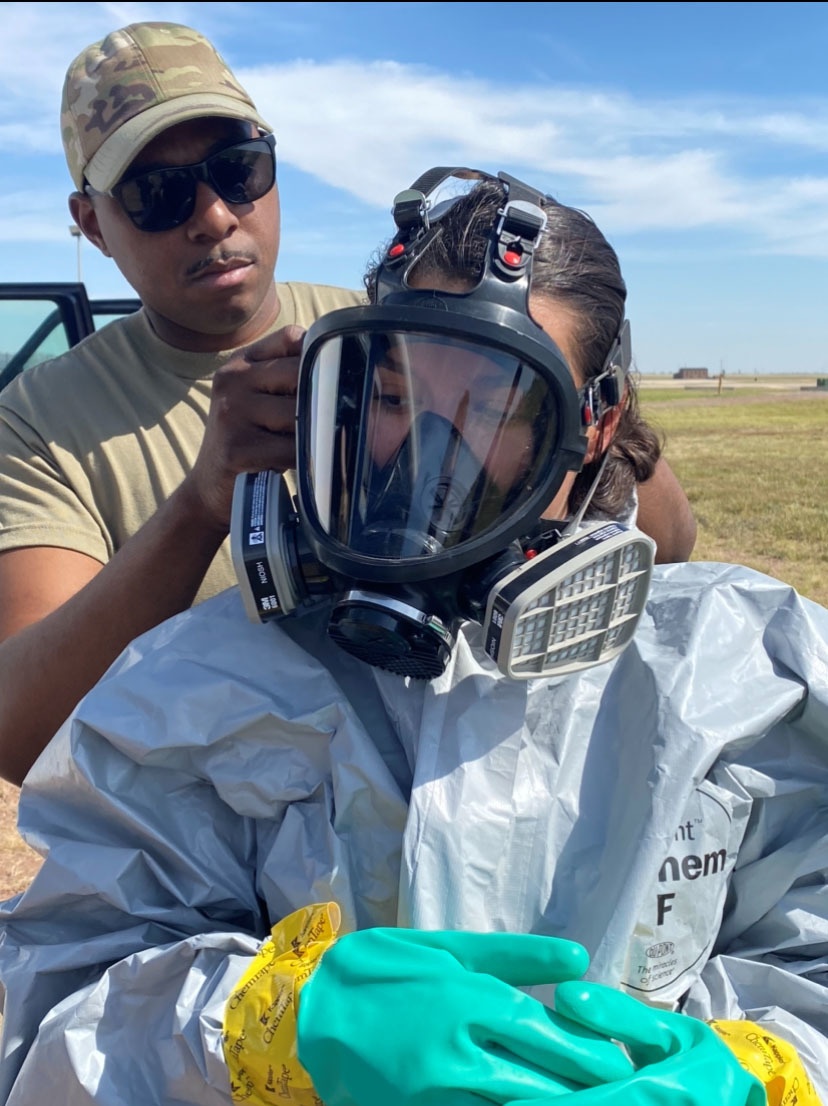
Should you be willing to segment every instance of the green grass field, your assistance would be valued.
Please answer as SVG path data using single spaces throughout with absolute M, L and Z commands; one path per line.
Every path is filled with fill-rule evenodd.
M 700 528 L 692 560 L 712 560 L 745 564 L 793 585 L 802 594 L 828 607 L 828 389 L 814 390 L 815 378 L 748 378 L 724 381 L 720 393 L 715 381 L 703 386 L 678 386 L 662 378 L 644 378 L 638 383 L 642 409 L 648 419 L 666 437 L 665 455 L 687 491 Z

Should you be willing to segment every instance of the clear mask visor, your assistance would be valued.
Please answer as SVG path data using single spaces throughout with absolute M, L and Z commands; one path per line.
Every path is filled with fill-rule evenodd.
M 307 409 L 310 481 L 313 504 L 321 530 L 353 552 L 378 561 L 406 561 L 430 558 L 484 536 L 508 514 L 520 514 L 546 471 L 559 434 L 559 415 L 553 391 L 542 371 L 510 353 L 444 334 L 384 330 L 334 335 L 321 344 L 311 367 Z

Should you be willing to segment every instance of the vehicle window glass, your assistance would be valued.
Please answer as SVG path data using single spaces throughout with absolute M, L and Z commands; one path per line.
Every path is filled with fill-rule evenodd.
M 101 329 L 105 326 L 112 322 L 122 318 L 126 315 L 132 313 L 132 309 L 121 312 L 110 312 L 106 311 L 102 312 L 97 310 L 93 301 L 91 304 L 94 322 L 96 331 Z
M 26 350 L 22 368 L 28 368 L 37 363 L 65 352 L 70 345 L 60 312 L 55 302 L 47 299 L 30 300 L 0 300 L 0 372 L 25 346 Z

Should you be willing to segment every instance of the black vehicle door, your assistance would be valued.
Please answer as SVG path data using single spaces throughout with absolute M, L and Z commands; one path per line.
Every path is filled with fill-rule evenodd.
M 84 284 L 74 282 L 49 283 L 0 283 L 0 389 L 21 372 L 33 365 L 61 354 L 93 332 L 101 319 L 109 319 L 135 311 L 140 305 L 138 299 L 89 300 Z

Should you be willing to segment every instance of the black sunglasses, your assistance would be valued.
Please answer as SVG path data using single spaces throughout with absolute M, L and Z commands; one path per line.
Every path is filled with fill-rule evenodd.
M 120 181 L 106 194 L 115 198 L 131 221 L 138 229 L 148 232 L 163 232 L 184 224 L 194 213 L 198 182 L 207 183 L 225 203 L 246 204 L 259 199 L 269 192 L 275 181 L 275 136 L 270 134 L 230 145 L 197 164 L 151 170 Z M 94 194 L 95 190 L 88 186 L 86 191 Z

